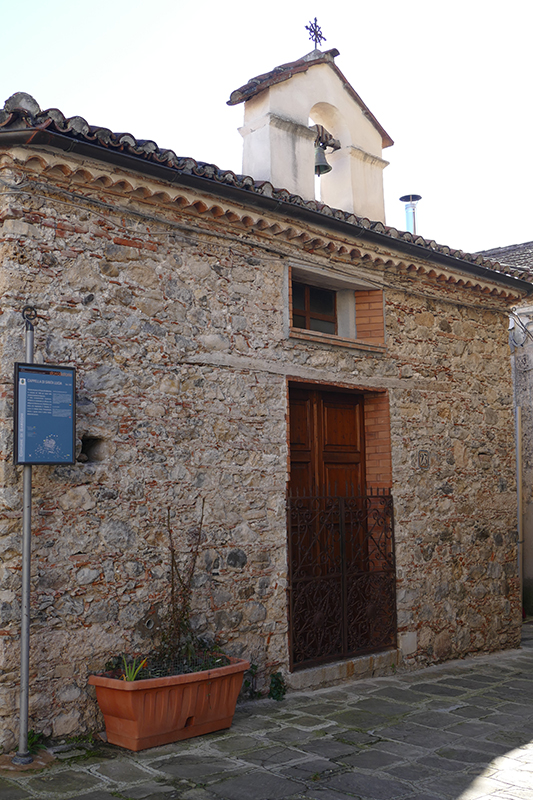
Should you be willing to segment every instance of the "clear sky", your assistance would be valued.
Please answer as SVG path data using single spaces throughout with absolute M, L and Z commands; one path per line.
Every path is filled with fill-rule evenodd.
M 252 77 L 313 50 L 305 25 L 316 16 L 326 38 L 321 49 L 338 48 L 337 64 L 396 144 L 383 152 L 390 164 L 385 171 L 387 224 L 405 229 L 405 214 L 399 196 L 414 192 L 424 196 L 418 207 L 418 231 L 424 236 L 467 252 L 533 240 L 533 168 L 529 152 L 533 118 L 531 34 L 533 15 L 532 0 L 404 0 L 343 0 L 313 5 L 302 0 L 273 0 L 266 2 L 203 0 L 131 0 L 127 2 L 64 0 L 0 0 L 0 104 L 17 90 L 31 93 L 43 108 L 58 107 L 68 116 L 81 115 L 90 122 L 152 140 L 179 153 L 241 173 L 242 140 L 237 130 L 242 123 L 243 106 L 227 107 L 229 94 Z

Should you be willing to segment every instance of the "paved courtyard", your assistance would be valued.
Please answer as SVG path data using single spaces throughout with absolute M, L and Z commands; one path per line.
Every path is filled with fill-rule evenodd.
M 83 798 L 87 800 L 346 800 L 357 797 L 366 800 L 533 800 L 533 625 L 524 625 L 522 650 L 472 658 L 397 676 L 354 682 L 340 688 L 290 694 L 283 702 L 264 700 L 239 705 L 231 730 L 134 754 L 105 744 L 97 747 L 67 742 L 56 755 L 56 760 L 43 771 L 0 772 L 0 800 L 28 800 L 32 798 Z

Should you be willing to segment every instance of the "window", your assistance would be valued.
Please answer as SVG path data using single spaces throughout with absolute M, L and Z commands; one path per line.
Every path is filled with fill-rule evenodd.
M 337 331 L 336 291 L 292 281 L 292 327 L 336 335 Z
M 290 300 L 285 318 L 288 324 L 287 335 L 292 338 L 325 343 L 383 353 L 385 346 L 384 311 L 383 289 L 368 284 L 365 280 L 308 266 L 296 265 L 289 267 L 287 288 Z

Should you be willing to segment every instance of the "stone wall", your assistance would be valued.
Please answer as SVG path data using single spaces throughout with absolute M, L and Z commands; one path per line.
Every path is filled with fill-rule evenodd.
M 29 154 L 16 151 L 0 160 L 1 177 L 14 191 L 0 198 L 0 261 L 3 302 L 0 317 L 1 368 L 0 643 L 1 744 L 10 748 L 16 735 L 21 521 L 21 469 L 12 465 L 12 364 L 24 359 L 21 309 L 28 301 L 37 306 L 36 360 L 77 366 L 79 459 L 74 466 L 34 468 L 30 726 L 58 736 L 97 727 L 97 708 L 86 686 L 88 670 L 101 668 L 108 656 L 126 648 L 141 651 L 150 648 L 152 634 L 145 623 L 163 613 L 168 599 L 168 523 L 184 561 L 202 519 L 202 537 L 195 579 L 194 622 L 199 633 L 217 639 L 231 655 L 244 655 L 259 667 L 259 688 L 264 689 L 272 672 L 288 669 L 286 586 L 287 385 L 291 380 L 347 387 L 389 399 L 391 453 L 383 453 L 383 474 L 389 475 L 391 455 L 396 524 L 399 630 L 405 664 L 421 664 L 473 652 L 515 646 L 519 640 L 512 409 L 505 311 L 502 301 L 469 289 L 406 276 L 381 258 L 332 265 L 385 285 L 387 345 L 383 353 L 287 338 L 285 301 L 288 269 L 295 261 L 332 268 L 331 255 L 304 251 L 298 241 L 231 225 L 238 209 L 214 211 L 205 219 L 192 204 L 169 208 L 161 185 L 134 193 L 135 176 L 103 172 L 101 165 L 45 155 L 21 165 Z M 419 468 L 418 451 L 429 451 L 429 470 Z M 380 404 L 373 406 L 379 424 Z
M 409 310 L 401 293 L 388 293 L 389 340 L 391 356 L 398 352 L 399 373 L 407 380 L 391 393 L 393 471 L 395 482 L 396 535 L 399 593 L 399 631 L 417 631 L 417 661 L 455 657 L 480 650 L 519 645 L 520 610 L 516 558 L 516 509 L 512 390 L 509 379 L 509 357 L 506 332 L 507 320 L 501 308 L 493 311 L 472 308 L 465 297 L 450 296 L 444 303 L 412 296 Z M 423 471 L 417 463 L 419 450 L 429 451 L 429 469 Z

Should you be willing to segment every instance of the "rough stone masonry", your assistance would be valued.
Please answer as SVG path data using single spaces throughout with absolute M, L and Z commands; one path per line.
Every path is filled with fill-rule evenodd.
M 169 597 L 168 523 L 184 560 L 203 516 L 200 552 L 194 582 L 194 626 L 200 634 L 216 638 L 227 651 L 258 664 L 260 689 L 277 669 L 288 675 L 286 482 L 288 469 L 287 390 L 289 381 L 386 393 L 391 414 L 382 438 L 391 451 L 374 463 L 378 484 L 393 486 L 395 517 L 399 649 L 374 667 L 410 666 L 519 645 L 520 625 L 516 555 L 516 523 L 512 402 L 506 311 L 519 292 L 501 291 L 496 275 L 469 280 L 457 270 L 436 265 L 428 248 L 406 259 L 391 236 L 380 244 L 324 228 L 319 217 L 290 220 L 284 211 L 248 209 L 244 200 L 218 197 L 216 183 L 202 191 L 74 153 L 28 144 L 0 148 L 1 417 L 0 594 L 0 744 L 12 748 L 17 734 L 22 499 L 21 470 L 12 465 L 13 362 L 24 360 L 21 308 L 29 302 L 37 307 L 36 360 L 77 367 L 77 464 L 34 468 L 30 727 L 58 737 L 99 727 L 95 700 L 87 686 L 87 674 L 124 649 L 146 652 Z M 365 280 L 384 293 L 386 338 L 383 347 L 291 336 L 287 302 L 291 268 Z M 419 451 L 428 453 L 428 469 L 421 469 Z

